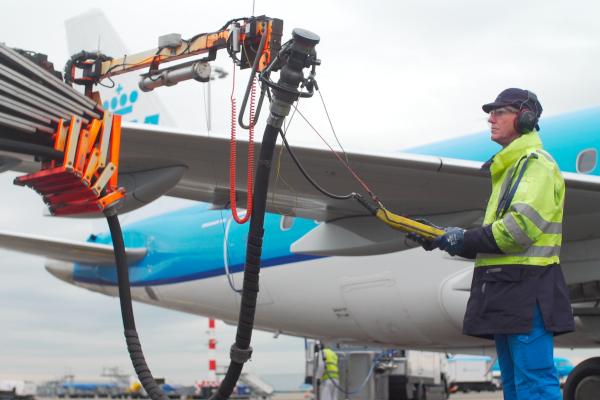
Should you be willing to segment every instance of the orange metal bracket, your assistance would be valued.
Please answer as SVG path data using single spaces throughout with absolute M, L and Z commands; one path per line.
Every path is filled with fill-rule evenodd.
M 96 140 L 98 134 L 102 125 L 102 122 L 98 120 L 93 120 L 89 128 L 90 136 L 89 141 L 89 145 L 87 150 L 87 154 L 91 152 Z
M 115 168 L 114 173 L 108 182 L 109 188 L 116 188 L 118 183 L 118 170 L 120 149 L 121 131 L 121 116 L 116 114 L 113 118 L 112 136 L 111 141 L 110 159 Z
M 121 117 L 106 111 L 103 121 L 93 120 L 88 124 L 84 124 L 81 118 L 73 116 L 69 126 L 61 119 L 57 129 L 54 148 L 65 151 L 64 162 L 43 163 L 41 171 L 16 178 L 15 184 L 33 188 L 42 196 L 52 215 L 69 215 L 102 211 L 125 197 L 125 189 L 117 187 L 118 181 L 118 163 L 121 127 Z M 104 146 L 106 153 L 101 152 Z M 101 161 L 106 164 L 101 166 Z
M 55 147 L 56 150 L 63 151 L 65 150 L 67 136 L 69 131 L 65 120 L 64 119 L 60 119 L 58 125 L 58 129 L 56 134 Z

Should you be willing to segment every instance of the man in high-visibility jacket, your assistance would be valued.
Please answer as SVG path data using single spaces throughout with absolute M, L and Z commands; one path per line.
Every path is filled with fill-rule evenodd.
M 325 348 L 317 354 L 318 358 L 316 377 L 320 377 L 321 384 L 320 389 L 320 400 L 336 400 L 338 391 L 337 386 L 339 386 L 338 357 L 331 349 Z
M 476 259 L 471 291 L 463 324 L 463 334 L 495 340 L 506 400 L 562 399 L 557 373 L 553 361 L 553 336 L 574 331 L 574 321 L 565 281 L 559 259 L 562 237 L 562 225 L 565 191 L 564 181 L 558 166 L 550 154 L 544 151 L 537 131 L 542 108 L 535 94 L 529 91 L 511 88 L 504 91 L 494 101 L 481 107 L 489 116 L 488 121 L 491 125 L 491 139 L 504 148 L 483 165 L 481 170 L 492 175 L 492 190 L 482 227 L 468 230 L 460 228 L 443 228 L 447 233 L 429 241 L 415 234 L 406 235 L 427 250 L 438 248 L 452 255 Z

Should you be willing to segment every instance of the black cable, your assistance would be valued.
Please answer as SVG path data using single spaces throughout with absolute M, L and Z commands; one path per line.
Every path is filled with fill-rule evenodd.
M 58 161 L 64 161 L 64 152 L 50 148 L 46 146 L 30 143 L 16 141 L 5 139 L 0 139 L 0 150 L 41 157 L 42 158 Z
M 260 110 L 261 110 L 265 92 L 261 90 L 261 93 L 257 107 L 256 115 L 254 116 L 253 121 L 249 121 L 249 125 L 245 125 L 243 122 L 243 118 L 247 103 L 253 84 L 258 68 L 260 60 L 263 54 L 266 44 L 266 39 L 267 35 L 264 31 L 259 45 L 259 49 L 256 53 L 254 61 L 244 97 L 242 103 L 239 113 L 238 120 L 238 124 L 244 129 L 248 129 L 255 126 L 260 114 Z
M 340 200 L 345 200 L 354 197 L 355 193 L 351 193 L 347 195 L 342 196 L 333 194 L 328 192 L 317 184 L 308 174 L 304 169 L 299 161 L 296 157 L 288 143 L 282 130 L 279 128 L 279 132 L 282 138 L 284 144 L 288 152 L 297 166 L 300 171 L 311 184 L 318 190 L 325 195 L 332 198 Z
M 113 88 L 115 87 L 115 83 L 112 79 L 112 78 L 109 77 L 108 79 L 111 81 L 112 85 L 113 86 L 108 86 L 103 84 L 100 82 L 98 82 L 98 84 L 104 87 L 109 88 Z
M 144 357 L 139 338 L 136 329 L 132 304 L 127 258 L 123 236 L 116 210 L 112 209 L 105 212 L 113 243 L 114 250 L 117 269 L 117 276 L 121 311 L 128 351 L 137 375 L 143 387 L 152 400 L 170 400 L 158 385 L 152 375 Z
M 230 20 L 223 25 L 219 31 L 222 31 L 227 28 L 230 24 L 240 21 L 244 20 L 244 21 L 248 18 L 244 17 L 240 17 L 242 18 L 235 18 Z

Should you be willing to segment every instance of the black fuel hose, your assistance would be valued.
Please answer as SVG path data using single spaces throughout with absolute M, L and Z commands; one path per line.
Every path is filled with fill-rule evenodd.
M 112 209 L 105 212 L 113 243 L 114 250 L 117 269 L 117 275 L 121 312 L 128 351 L 137 375 L 143 387 L 152 400 L 170 400 L 158 385 L 152 375 L 144 357 L 135 324 L 132 302 L 127 259 L 124 241 L 116 210 Z
M 316 183 L 309 175 L 302 166 L 298 159 L 296 157 L 288 143 L 282 130 L 278 129 L 280 134 L 283 142 L 288 152 L 300 171 L 309 182 L 318 190 L 325 195 L 332 198 L 340 200 L 351 199 L 349 198 L 355 197 L 355 193 L 351 193 L 347 195 L 342 196 L 333 194 L 328 192 Z
M 263 136 L 255 178 L 255 183 L 253 195 L 253 205 L 248 236 L 242 291 L 241 304 L 235 343 L 231 347 L 230 355 L 232 360 L 225 377 L 218 389 L 210 398 L 210 400 L 225 400 L 230 397 L 237 383 L 244 364 L 251 356 L 253 350 L 250 346 L 259 289 L 259 278 L 264 230 L 264 224 L 268 194 L 268 187 L 273 156 L 279 129 L 271 125 L 267 125 Z

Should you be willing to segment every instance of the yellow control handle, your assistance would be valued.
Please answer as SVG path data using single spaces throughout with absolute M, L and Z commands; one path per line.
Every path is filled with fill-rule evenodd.
M 377 210 L 375 215 L 378 219 L 393 229 L 407 233 L 415 233 L 420 235 L 429 240 L 431 240 L 438 236 L 442 235 L 446 233 L 444 230 L 438 229 L 415 221 L 392 213 L 382 207 Z

